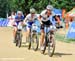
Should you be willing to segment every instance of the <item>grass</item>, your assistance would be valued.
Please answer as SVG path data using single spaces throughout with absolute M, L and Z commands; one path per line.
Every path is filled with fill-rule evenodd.
M 55 39 L 58 41 L 66 42 L 69 43 L 74 42 L 75 44 L 75 39 L 68 39 L 65 37 L 66 33 L 65 31 L 65 34 L 61 34 L 57 31 L 55 34 Z
M 66 33 L 67 31 L 62 30 L 63 31 L 59 32 L 60 30 L 58 30 L 55 34 L 55 39 L 58 41 L 60 41 L 68 43 L 73 43 L 71 42 L 75 43 L 75 39 L 67 39 L 66 37 Z M 60 32 L 64 31 L 65 33 L 63 34 Z M 40 32 L 38 36 L 39 38 L 40 36 Z

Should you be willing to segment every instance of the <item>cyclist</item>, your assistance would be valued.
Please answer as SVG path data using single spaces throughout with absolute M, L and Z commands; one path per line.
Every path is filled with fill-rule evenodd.
M 24 17 L 22 11 L 17 11 L 17 15 L 16 13 L 14 24 L 13 23 L 14 28 L 13 32 L 14 40 L 14 44 L 16 42 L 15 39 L 17 28 L 18 23 L 19 24 L 20 21 L 22 25 L 23 23 Z
M 41 35 L 40 46 L 40 50 L 44 50 L 44 45 L 43 47 L 44 43 L 44 39 L 45 35 L 44 30 L 44 25 L 53 25 L 52 17 L 56 15 L 55 14 L 53 11 L 53 6 L 51 5 L 47 5 L 46 9 L 42 11 L 39 17 L 39 19 L 41 22 L 40 21 L 41 25 Z
M 31 7 L 30 12 L 26 17 L 24 20 L 24 24 L 27 25 L 27 37 L 29 37 L 30 31 L 30 29 L 33 23 L 34 23 L 37 18 L 38 20 L 38 14 L 36 14 L 36 11 L 33 7 L 32 9 Z

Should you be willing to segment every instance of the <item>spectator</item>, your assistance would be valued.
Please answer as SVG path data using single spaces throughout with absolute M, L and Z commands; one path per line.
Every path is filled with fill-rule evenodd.
M 8 26 L 12 26 L 14 22 L 16 13 L 13 11 L 12 13 L 11 11 L 11 16 L 8 17 L 9 22 L 8 25 Z

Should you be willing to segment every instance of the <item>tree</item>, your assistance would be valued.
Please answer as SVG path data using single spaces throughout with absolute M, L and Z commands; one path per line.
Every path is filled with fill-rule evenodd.
M 10 12 L 9 13 L 14 10 L 16 11 L 21 10 L 26 13 L 28 14 L 29 13 L 29 9 L 33 7 L 33 9 L 34 7 L 39 14 L 43 9 L 45 9 L 48 4 L 54 5 L 53 6 L 54 8 L 63 9 L 61 8 L 66 8 L 67 11 L 71 10 L 75 5 L 74 1 L 75 3 L 75 0 L 0 0 L 0 17 L 5 17 L 6 15 L 5 16 L 6 12 Z
M 7 11 L 7 0 L 0 0 L 0 17 L 6 17 L 6 15 L 5 15 Z

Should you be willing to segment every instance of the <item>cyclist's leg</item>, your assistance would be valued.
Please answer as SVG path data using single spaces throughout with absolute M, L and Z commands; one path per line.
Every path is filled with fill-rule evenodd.
M 27 28 L 27 37 L 29 37 L 30 33 L 31 25 L 32 27 L 33 22 L 28 22 L 27 25 L 28 23 Z
M 30 28 L 28 26 L 27 28 L 27 31 L 26 34 L 28 38 L 30 33 Z
M 41 50 L 43 50 L 44 40 L 45 36 L 44 29 L 44 25 L 41 25 L 41 36 L 40 40 L 41 38 L 40 43 Z
M 41 40 L 40 45 L 43 46 L 44 42 L 45 34 L 44 29 L 44 25 L 50 25 L 51 24 L 49 20 L 48 21 L 44 21 L 46 22 L 42 21 L 43 25 L 41 25 Z
M 44 21 L 46 22 L 42 21 L 43 24 L 41 26 L 41 43 L 40 41 L 41 45 L 40 43 L 41 47 L 44 43 L 45 34 L 44 29 L 44 25 L 49 25 L 50 23 L 50 21 Z
M 16 35 L 17 27 L 16 21 L 13 25 L 13 32 L 14 42 L 15 40 Z
M 13 34 L 14 40 L 15 42 L 16 33 L 17 29 L 16 25 L 13 30 Z

